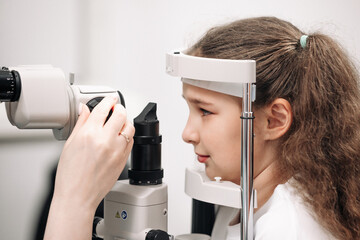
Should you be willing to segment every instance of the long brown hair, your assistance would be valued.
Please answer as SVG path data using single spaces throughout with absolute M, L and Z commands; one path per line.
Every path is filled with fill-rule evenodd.
M 290 23 L 273 17 L 262 17 L 241 20 L 210 29 L 196 44 L 189 49 L 189 54 L 212 58 L 233 59 L 256 59 L 256 81 L 257 91 L 255 105 L 255 109 L 263 107 L 278 98 L 283 98 L 289 101 L 292 107 L 293 115 L 293 122 L 289 131 L 282 137 L 279 151 L 279 171 L 287 174 L 295 179 L 296 185 L 306 203 L 311 206 L 315 216 L 322 225 L 338 239 L 360 239 L 360 96 L 358 86 L 358 74 L 355 68 L 339 45 L 329 37 L 319 33 L 315 33 L 308 36 L 305 47 L 300 46 L 300 37 L 305 34 Z

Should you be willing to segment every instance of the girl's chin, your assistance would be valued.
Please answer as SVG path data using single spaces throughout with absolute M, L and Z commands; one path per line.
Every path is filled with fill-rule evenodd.
M 205 169 L 205 170 L 207 177 L 211 180 L 215 180 L 215 177 L 220 177 L 220 175 L 217 175 L 212 172 L 211 171 L 207 166 Z

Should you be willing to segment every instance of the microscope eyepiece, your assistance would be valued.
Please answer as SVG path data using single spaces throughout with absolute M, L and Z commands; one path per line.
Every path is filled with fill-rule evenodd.
M 16 71 L 11 71 L 7 68 L 6 67 L 2 67 L 0 71 L 0 102 L 15 102 L 19 99 L 21 91 L 21 79 L 19 73 Z
M 156 114 L 156 103 L 149 103 L 139 115 L 134 120 L 135 133 L 134 138 L 134 143 L 131 158 L 131 169 L 129 169 L 129 174 L 130 184 L 141 185 L 147 185 L 162 184 L 163 170 L 161 167 L 161 147 L 162 137 L 159 133 L 159 121 Z

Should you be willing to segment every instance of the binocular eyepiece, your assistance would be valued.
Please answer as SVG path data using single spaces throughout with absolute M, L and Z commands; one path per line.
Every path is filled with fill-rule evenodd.
M 159 121 L 156 114 L 156 103 L 149 103 L 139 115 L 134 120 L 135 133 L 134 138 L 134 143 L 131 158 L 131 168 L 128 173 L 130 181 L 130 184 L 137 185 L 153 185 L 162 184 L 163 170 L 161 167 L 161 147 L 162 137 L 159 133 Z

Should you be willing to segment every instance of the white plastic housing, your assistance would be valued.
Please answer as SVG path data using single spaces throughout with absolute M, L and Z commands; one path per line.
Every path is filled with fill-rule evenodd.
M 79 112 L 79 106 L 80 102 L 85 104 L 92 99 L 98 97 L 103 97 L 110 95 L 117 97 L 120 103 L 120 98 L 118 92 L 111 88 L 103 86 L 94 86 L 72 85 L 66 80 L 63 71 L 50 65 L 25 65 L 27 66 L 12 67 L 9 69 L 18 71 L 21 79 L 21 93 L 18 102 L 6 102 L 7 115 L 11 124 L 21 129 L 53 129 L 53 133 L 56 139 L 60 140 L 64 140 L 68 138 L 77 120 Z
M 63 128 L 69 119 L 69 98 L 67 92 L 67 87 L 64 74 L 61 69 L 52 67 L 51 65 L 38 65 L 34 66 L 30 65 L 28 66 L 22 66 L 11 68 L 9 69 L 18 71 L 22 79 L 21 86 L 21 93 L 18 102 L 7 102 L 6 107 L 8 118 L 12 125 L 14 125 L 21 129 L 28 128 L 37 128 L 41 129 L 54 128 Z
M 117 181 L 113 188 L 106 196 L 104 202 L 105 240 L 123 239 L 130 240 L 135 240 L 144 239 L 148 231 L 152 229 L 159 229 L 167 232 L 167 185 L 163 183 L 159 185 L 141 186 L 129 184 L 129 180 L 120 180 L 122 181 Z

